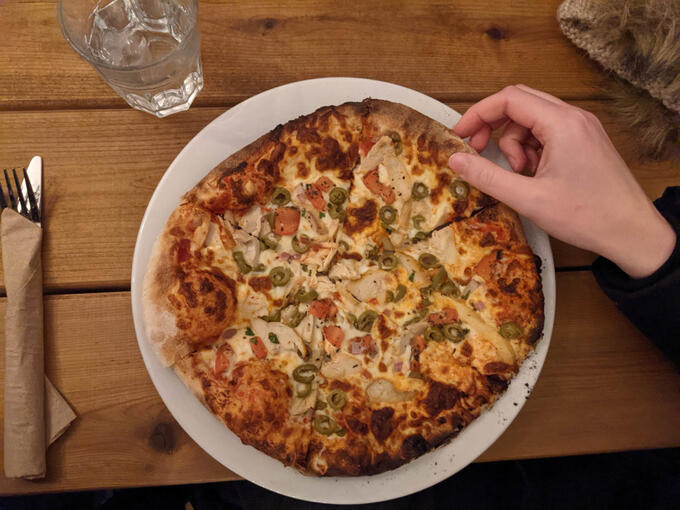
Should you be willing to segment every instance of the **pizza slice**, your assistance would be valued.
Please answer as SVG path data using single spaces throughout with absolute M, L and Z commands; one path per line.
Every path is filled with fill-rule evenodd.
M 310 384 L 299 384 L 295 378 L 314 378 L 316 367 L 306 359 L 310 353 L 294 330 L 285 326 L 269 327 L 261 320 L 251 327 L 226 329 L 218 342 L 209 347 L 194 352 L 176 362 L 174 366 L 175 371 L 206 407 L 240 438 L 243 443 L 250 445 L 288 465 L 305 470 L 311 426 L 311 408 L 316 399 Z

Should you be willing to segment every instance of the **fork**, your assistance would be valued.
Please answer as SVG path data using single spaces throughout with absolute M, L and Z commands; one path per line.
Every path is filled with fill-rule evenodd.
M 18 204 L 12 189 L 12 184 L 7 169 L 3 169 L 6 186 L 7 194 L 10 203 L 10 207 L 35 223 L 40 224 L 40 211 L 37 202 L 26 168 L 23 168 L 23 176 L 24 190 L 22 190 L 16 170 L 12 168 L 11 172 L 13 176 Z M 9 206 L 8 205 L 0 182 L 0 212 Z M 30 208 L 27 205 L 27 200 Z

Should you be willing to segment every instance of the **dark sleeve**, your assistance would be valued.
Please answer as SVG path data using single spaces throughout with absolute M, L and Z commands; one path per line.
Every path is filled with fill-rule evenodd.
M 660 212 L 669 222 L 676 232 L 676 243 L 674 251 L 666 262 L 654 274 L 642 279 L 632 279 L 610 261 L 601 257 L 593 263 L 593 272 L 600 287 L 637 328 L 651 340 L 680 368 L 680 186 L 667 188 L 662 197 L 656 200 L 654 204 Z

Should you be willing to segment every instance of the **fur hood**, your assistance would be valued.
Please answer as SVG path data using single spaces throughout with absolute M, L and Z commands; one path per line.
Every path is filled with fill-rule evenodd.
M 612 99 L 615 112 L 641 136 L 643 156 L 664 157 L 673 147 L 677 147 L 680 130 L 680 3 L 676 0 L 566 0 L 558 7 L 557 16 L 561 29 L 570 40 L 609 71 L 638 88 L 637 90 L 621 80 L 617 80 L 607 87 Z

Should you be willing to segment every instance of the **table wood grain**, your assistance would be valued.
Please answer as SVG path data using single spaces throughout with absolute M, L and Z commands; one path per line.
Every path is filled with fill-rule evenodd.
M 243 1 L 200 1 L 199 20 L 206 87 L 197 97 L 197 106 L 232 105 L 252 95 L 284 83 L 323 76 L 348 76 L 378 79 L 414 88 L 442 100 L 477 100 L 511 83 L 522 82 L 565 98 L 602 97 L 596 85 L 603 79 L 596 65 L 583 57 L 560 32 L 554 13 L 560 0 L 536 2 L 530 0 L 445 2 L 408 1 L 335 2 L 310 0 L 241 2 Z M 78 57 L 62 36 L 57 22 L 55 1 L 4 1 L 0 5 L 0 32 L 4 37 L 0 50 L 0 68 L 11 72 L 0 72 L 0 109 L 125 107 L 124 103 L 99 77 L 86 62 Z
M 129 289 L 132 255 L 137 232 L 148 201 L 162 175 L 182 147 L 209 122 L 224 112 L 225 108 L 193 108 L 186 112 L 162 120 L 128 109 L 7 112 L 0 114 L 0 166 L 25 165 L 36 152 L 44 158 L 45 206 L 44 279 L 46 290 L 50 293 L 78 289 Z M 660 196 L 664 188 L 680 181 L 680 168 L 671 163 L 642 163 L 636 159 L 634 138 L 612 119 L 605 103 L 594 101 L 580 101 L 575 103 L 596 113 L 610 133 L 614 142 L 651 198 Z M 554 241 L 555 263 L 559 267 L 588 266 L 594 258 L 594 254 Z M 448 103 L 459 112 L 465 111 L 472 103 Z M 196 181 L 210 169 L 196 168 Z
M 143 364 L 132 325 L 129 292 L 49 296 L 45 303 L 47 373 L 79 415 L 67 434 L 48 449 L 48 478 L 38 481 L 0 479 L 0 494 L 189 483 L 236 479 L 235 475 L 202 451 L 175 422 L 156 393 Z M 520 414 L 503 435 L 478 461 L 489 461 L 672 446 L 680 444 L 680 374 L 647 339 L 637 332 L 601 292 L 589 273 L 580 271 L 557 274 L 558 313 L 548 356 L 542 374 Z M 4 331 L 4 300 L 0 300 L 0 331 Z M 0 377 L 4 376 L 4 363 L 0 361 Z

